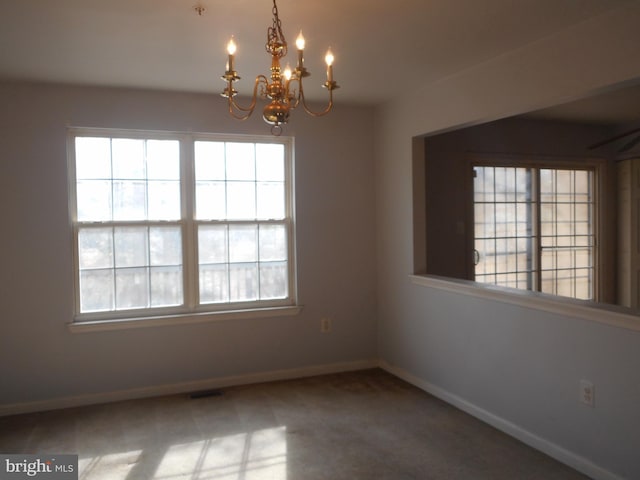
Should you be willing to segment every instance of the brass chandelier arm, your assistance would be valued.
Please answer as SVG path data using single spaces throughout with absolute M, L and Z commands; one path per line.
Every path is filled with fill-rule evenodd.
M 299 82 L 299 97 L 297 101 L 301 103 L 305 112 L 314 117 L 318 117 L 323 116 L 329 113 L 333 106 L 333 89 L 338 87 L 336 84 L 327 86 L 327 84 L 323 85 L 328 89 L 329 97 L 329 101 L 325 109 L 319 112 L 314 112 L 307 106 L 303 88 L 301 80 Z
M 267 79 L 263 74 L 256 77 L 253 90 L 252 101 L 248 107 L 244 107 L 234 100 L 234 95 L 228 95 L 225 93 L 222 94 L 228 98 L 228 110 L 230 115 L 234 118 L 240 120 L 245 120 L 250 117 L 254 110 L 257 102 L 258 92 L 258 87 L 262 81 L 265 85 L 269 85 Z M 233 92 L 233 81 L 229 81 L 227 90 L 224 92 Z M 236 111 L 241 112 L 245 112 L 245 114 L 237 114 Z
M 237 110 L 237 106 L 234 101 L 230 98 L 229 100 L 228 107 L 228 111 L 229 113 L 234 119 L 242 121 L 247 120 L 251 115 L 253 113 L 253 109 L 249 110 L 246 114 L 242 115 L 236 114 L 235 110 L 234 112 L 234 106 Z

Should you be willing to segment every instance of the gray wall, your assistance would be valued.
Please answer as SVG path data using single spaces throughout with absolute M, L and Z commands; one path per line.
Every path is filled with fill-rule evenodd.
M 640 443 L 640 332 L 565 315 L 555 314 L 413 284 L 409 276 L 414 270 L 414 235 L 414 216 L 418 225 L 425 208 L 413 202 L 414 173 L 424 174 L 413 160 L 412 138 L 508 117 L 588 95 L 608 86 L 640 77 L 640 63 L 632 61 L 640 46 L 637 26 L 640 22 L 640 5 L 630 2 L 628 6 L 584 22 L 398 98 L 377 110 L 375 128 L 379 346 L 381 359 L 396 372 L 437 393 L 459 400 L 469 411 L 482 412 L 501 426 L 508 426 L 537 441 L 555 455 L 573 463 L 596 478 L 640 478 L 638 447 Z M 578 403 L 579 379 L 588 378 L 596 385 L 596 405 L 593 409 Z
M 269 135 L 269 128 L 258 116 L 242 124 L 228 117 L 223 99 L 213 95 L 0 83 L 0 202 L 2 214 L 0 293 L 2 306 L 0 324 L 0 405 L 32 402 L 234 376 L 372 360 L 376 359 L 374 234 L 372 141 L 372 109 L 339 107 L 329 116 L 316 120 L 296 111 L 284 134 L 295 135 L 296 226 L 299 298 L 304 307 L 300 315 L 89 333 L 70 333 L 65 325 L 72 320 L 72 235 L 69 225 L 67 183 L 66 126 L 76 126 L 257 134 Z M 320 318 L 326 316 L 334 320 L 331 334 L 320 334 Z

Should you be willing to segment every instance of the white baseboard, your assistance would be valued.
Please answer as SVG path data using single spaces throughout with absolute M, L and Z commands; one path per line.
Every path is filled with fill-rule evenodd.
M 0 404 L 0 417 L 4 416 L 104 403 L 166 395 L 170 395 L 258 383 L 309 377 L 319 375 L 352 371 L 379 367 L 378 359 L 372 359 L 287 369 L 232 376 L 220 377 L 202 380 L 108 392 L 55 398 L 51 399 L 29 402 L 10 404 Z
M 475 405 L 460 397 L 421 379 L 412 374 L 380 360 L 379 367 L 436 397 L 454 406 L 505 433 L 567 465 L 595 480 L 624 480 L 624 479 L 580 456 L 548 440 L 538 436 L 526 430 L 521 427 Z

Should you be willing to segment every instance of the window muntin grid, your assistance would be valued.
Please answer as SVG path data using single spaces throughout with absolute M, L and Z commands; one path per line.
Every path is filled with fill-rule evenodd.
M 179 226 L 156 225 L 118 226 L 102 226 L 88 225 L 78 227 L 79 289 L 80 312 L 98 312 L 174 306 L 183 304 L 183 289 L 182 238 Z
M 531 196 L 532 175 L 530 169 L 501 167 L 476 167 L 474 182 L 474 246 L 476 254 L 475 281 L 517 288 L 532 289 L 535 271 L 532 254 L 535 238 L 532 228 L 533 204 Z
M 158 134 L 151 132 L 110 132 L 85 129 L 71 129 L 70 139 L 71 215 L 74 226 L 76 269 L 76 320 L 104 319 L 192 312 L 293 305 L 293 249 L 291 165 L 291 140 L 270 138 L 265 142 L 244 137 L 208 135 Z M 215 245 L 215 238 L 223 238 L 222 244 Z
M 253 144 L 229 142 L 195 141 L 196 221 L 200 248 L 198 254 L 199 286 L 199 296 L 201 304 L 209 304 L 279 299 L 288 297 L 288 243 L 286 209 L 286 193 L 284 144 Z
M 577 298 L 594 299 L 594 238 L 593 217 L 594 211 L 593 172 L 589 170 L 570 170 L 493 166 L 476 166 L 474 170 L 474 222 L 475 280 L 479 282 L 538 291 Z
M 593 183 L 593 173 L 589 171 L 540 169 L 540 259 L 541 285 L 540 290 L 546 293 L 583 299 L 594 299 L 594 239 L 593 216 L 594 206 Z

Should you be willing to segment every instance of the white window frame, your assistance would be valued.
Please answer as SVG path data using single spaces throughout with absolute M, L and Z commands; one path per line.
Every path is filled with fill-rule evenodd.
M 294 138 L 287 137 L 154 131 L 71 127 L 67 139 L 69 191 L 69 215 L 72 234 L 74 273 L 74 319 L 69 325 L 72 331 L 84 331 L 96 329 L 130 328 L 181 323 L 199 323 L 205 321 L 235 318 L 269 317 L 279 315 L 294 315 L 300 311 L 297 301 L 294 190 Z M 182 232 L 183 270 L 183 305 L 172 307 L 140 308 L 125 310 L 113 310 L 101 312 L 80 312 L 80 299 L 78 231 L 82 225 L 118 225 L 118 221 L 80 223 L 77 218 L 77 205 L 75 159 L 75 137 L 92 137 L 160 140 L 178 140 L 180 145 L 181 219 L 166 224 L 180 224 Z M 285 157 L 285 216 L 283 220 L 218 221 L 217 224 L 263 224 L 276 223 L 285 224 L 287 239 L 288 296 L 281 299 L 199 304 L 199 291 L 197 247 L 197 225 L 208 222 L 195 219 L 195 157 L 194 146 L 196 141 L 259 143 L 275 143 L 284 145 Z M 141 221 L 138 225 L 163 224 L 163 222 Z M 127 222 L 129 226 L 138 222 Z

